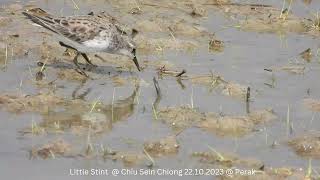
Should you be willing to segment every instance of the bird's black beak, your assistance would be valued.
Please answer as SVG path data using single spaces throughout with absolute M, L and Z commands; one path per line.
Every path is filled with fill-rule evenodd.
M 141 70 L 136 57 L 134 57 L 133 60 L 138 70 L 138 71 L 142 71 Z
M 140 71 L 141 71 L 138 61 L 136 57 L 136 49 L 133 49 L 132 52 L 134 57 L 133 60 L 139 72 Z

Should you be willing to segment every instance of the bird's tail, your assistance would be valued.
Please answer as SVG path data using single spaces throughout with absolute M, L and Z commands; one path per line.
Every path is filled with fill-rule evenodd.
M 37 24 L 47 29 L 56 33 L 58 33 L 51 27 L 55 24 L 54 19 L 54 17 L 45 11 L 40 8 L 32 8 L 34 9 L 30 9 L 23 12 L 21 13 L 23 14 L 32 21 Z

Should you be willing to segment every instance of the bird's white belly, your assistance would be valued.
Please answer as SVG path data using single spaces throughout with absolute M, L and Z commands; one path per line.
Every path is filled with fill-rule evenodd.
M 90 53 L 107 51 L 108 48 L 110 44 L 111 40 L 107 38 L 95 38 L 91 40 L 85 41 L 81 43 L 74 41 L 65 37 L 59 36 L 57 36 L 58 39 L 67 45 L 68 45 L 74 48 L 80 52 L 86 53 Z
M 110 40 L 108 38 L 104 39 L 95 39 L 97 38 L 90 40 L 86 41 L 85 40 L 82 44 L 87 48 L 97 52 L 106 50 L 106 48 L 107 50 L 110 44 Z

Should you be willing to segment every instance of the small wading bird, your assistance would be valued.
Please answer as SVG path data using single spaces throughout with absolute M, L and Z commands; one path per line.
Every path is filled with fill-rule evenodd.
M 86 15 L 59 17 L 54 17 L 43 10 L 39 8 L 33 8 L 23 12 L 23 14 L 37 24 L 53 32 L 59 40 L 60 45 L 67 48 L 70 48 L 76 51 L 76 55 L 73 60 L 78 72 L 83 75 L 88 76 L 80 67 L 78 61 L 78 56 L 82 55 L 88 64 L 93 65 L 86 54 L 86 53 L 99 52 L 107 52 L 105 53 L 124 55 L 130 57 L 134 62 L 138 70 L 140 71 L 140 67 L 137 60 L 135 45 L 132 39 L 139 32 L 133 29 L 130 35 L 124 31 L 123 26 L 113 17 L 104 12 L 96 14 L 92 13 L 92 12 Z

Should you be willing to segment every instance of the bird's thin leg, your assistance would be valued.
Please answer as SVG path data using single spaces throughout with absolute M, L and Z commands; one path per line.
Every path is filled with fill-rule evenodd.
M 84 53 L 81 53 L 82 57 L 83 56 L 87 63 L 93 66 L 96 66 L 89 60 L 88 56 Z
M 65 47 L 66 48 L 64 53 L 68 53 L 68 49 L 73 49 L 71 50 L 78 51 L 76 49 L 72 47 L 67 45 L 64 43 L 60 41 L 59 42 L 60 46 Z
M 84 58 L 88 64 L 95 66 L 89 59 L 87 55 L 85 53 L 81 53 L 81 54 Z M 75 50 L 76 52 L 77 50 L 76 49 L 68 45 L 67 45 L 64 43 L 60 41 L 59 40 L 59 44 L 64 47 Z
M 73 61 L 77 68 L 76 71 L 81 74 L 87 77 L 89 77 L 81 68 L 79 64 L 78 65 L 78 60 L 77 59 L 80 54 L 80 52 L 77 52 L 76 56 L 74 57 Z

